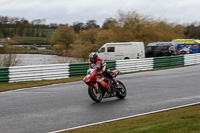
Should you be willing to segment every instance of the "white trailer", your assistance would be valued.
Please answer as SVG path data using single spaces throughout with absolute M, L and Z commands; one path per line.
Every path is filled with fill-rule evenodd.
M 144 58 L 145 56 L 144 47 L 144 43 L 142 42 L 118 42 L 116 43 L 107 43 L 102 46 L 98 51 L 98 56 L 103 59 L 106 60 L 118 60 L 131 59 L 135 59 Z

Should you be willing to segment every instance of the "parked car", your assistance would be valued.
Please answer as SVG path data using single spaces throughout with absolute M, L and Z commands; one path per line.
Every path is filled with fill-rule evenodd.
M 155 43 L 150 43 L 146 46 L 145 51 L 146 58 L 147 57 L 153 57 L 166 56 L 170 56 L 171 54 L 170 46 L 172 46 L 176 44 L 176 42 L 153 42 Z

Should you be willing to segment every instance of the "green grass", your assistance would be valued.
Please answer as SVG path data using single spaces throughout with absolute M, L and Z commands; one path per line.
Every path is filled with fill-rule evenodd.
M 163 112 L 133 118 L 107 123 L 78 129 L 66 131 L 61 133 L 114 133 L 200 133 L 200 105 L 196 106 L 192 106 Z
M 46 40 L 46 42 L 50 40 L 50 38 L 44 37 L 16 37 L 12 38 L 12 40 L 16 40 L 25 41 L 41 41 L 45 42 Z
M 52 34 L 55 32 L 55 29 L 46 29 L 45 28 L 44 33 L 46 36 L 47 37 L 29 37 L 25 36 L 25 33 L 24 36 L 20 37 L 21 36 L 17 36 L 10 39 L 14 41 L 27 42 L 48 42 L 51 38 Z M 42 30 L 40 28 L 39 33 L 40 36 L 42 34 Z M 36 34 L 36 31 L 35 32 Z

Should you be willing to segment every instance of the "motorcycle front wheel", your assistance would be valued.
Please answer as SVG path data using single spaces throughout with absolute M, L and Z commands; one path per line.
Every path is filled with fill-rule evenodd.
M 96 91 L 93 85 L 92 85 L 88 87 L 88 91 L 89 95 L 93 101 L 98 102 L 99 102 L 103 99 L 103 95 L 101 89 L 98 90 L 98 92 Z

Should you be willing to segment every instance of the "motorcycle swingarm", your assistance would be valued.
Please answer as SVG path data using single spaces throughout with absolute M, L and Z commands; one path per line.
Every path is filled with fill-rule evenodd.
M 104 95 L 103 99 L 108 98 L 115 97 L 116 95 L 116 93 L 115 92 L 111 94 L 110 94 L 106 92 Z

